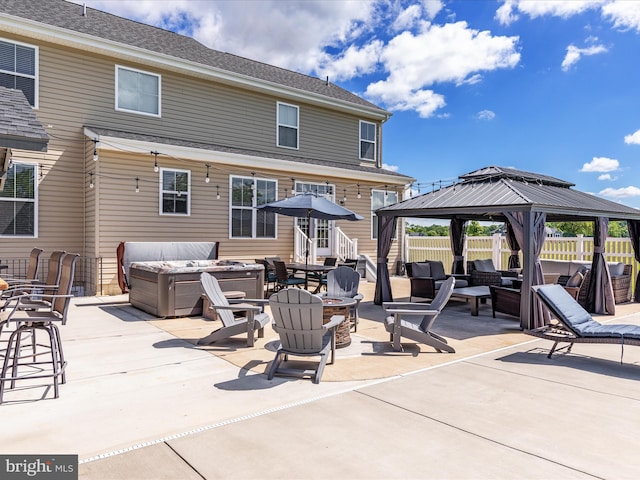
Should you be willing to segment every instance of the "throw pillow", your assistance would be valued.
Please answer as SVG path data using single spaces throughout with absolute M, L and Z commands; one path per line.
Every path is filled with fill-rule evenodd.
M 569 287 L 580 287 L 583 281 L 584 277 L 584 276 L 580 271 L 576 271 L 567 281 L 566 286 Z
M 494 272 L 496 271 L 494 266 L 493 263 L 492 259 L 486 259 L 482 260 L 476 260 L 474 261 L 475 269 L 479 272 Z
M 412 274 L 413 278 L 420 278 L 431 277 L 431 269 L 429 263 L 419 262 L 414 262 L 412 266 Z
M 447 278 L 444 269 L 442 262 L 438 261 L 432 261 L 428 264 L 430 265 L 431 275 L 435 280 L 444 280 Z
M 621 263 L 609 264 L 609 269 L 611 276 L 615 277 L 616 276 L 620 276 L 624 274 L 624 268 L 625 264 L 620 262 Z

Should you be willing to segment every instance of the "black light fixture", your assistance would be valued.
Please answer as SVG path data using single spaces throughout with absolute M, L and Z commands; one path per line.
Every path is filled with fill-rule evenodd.
M 92 172 L 90 172 L 90 177 L 89 188 L 93 189 L 94 187 L 94 183 L 93 179 L 94 173 Z
M 138 193 L 139 193 L 139 177 L 137 177 L 135 178 L 136 182 L 135 192 Z
M 292 177 L 291 180 L 292 184 L 291 185 L 291 194 L 292 196 L 295 195 L 295 178 Z
M 159 168 L 157 158 L 157 157 L 159 153 L 160 152 L 154 151 L 149 152 L 154 155 L 154 171 L 156 174 L 159 170 Z
M 205 183 L 209 183 L 210 181 L 209 173 L 210 165 L 208 164 L 206 164 L 206 172 Z M 219 196 L 218 197 L 219 199 Z
M 94 144 L 93 161 L 97 161 L 99 157 L 97 149 L 98 141 L 98 139 L 93 139 Z
M 347 203 L 346 202 L 347 200 L 346 191 L 347 191 L 345 187 L 343 190 L 343 202 Z
M 216 199 L 220 200 L 220 196 L 219 185 L 216 185 Z
M 357 184 L 357 198 L 360 199 L 361 199 L 360 184 Z

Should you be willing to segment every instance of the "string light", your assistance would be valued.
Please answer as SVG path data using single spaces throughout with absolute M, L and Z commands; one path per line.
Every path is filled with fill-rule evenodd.
M 135 178 L 136 182 L 135 192 L 138 193 L 139 193 L 139 177 L 137 177 Z
M 93 161 L 97 161 L 99 157 L 97 149 L 98 143 L 98 139 L 93 139 L 94 144 Z
M 209 173 L 210 165 L 208 164 L 206 164 L 206 172 L 205 183 L 209 183 L 210 181 Z M 219 194 L 218 197 L 219 199 Z
M 360 199 L 361 199 L 360 184 L 357 184 L 357 198 Z
M 90 177 L 89 188 L 92 189 L 94 188 L 94 183 L 93 179 L 94 173 L 92 172 L 90 172 Z
M 220 196 L 219 185 L 216 185 L 216 199 L 220 200 Z
M 160 152 L 154 151 L 149 152 L 154 155 L 154 172 L 157 173 L 158 173 L 159 169 L 157 158 L 157 157 L 159 153 Z
M 291 188 L 291 194 L 292 196 L 295 195 L 295 178 L 291 178 L 291 183 L 292 181 Z
M 252 178 L 251 190 L 255 190 L 255 177 L 256 173 L 255 172 L 251 172 Z
M 347 203 L 346 202 L 347 200 L 346 193 L 346 188 L 344 188 L 343 191 L 343 202 Z

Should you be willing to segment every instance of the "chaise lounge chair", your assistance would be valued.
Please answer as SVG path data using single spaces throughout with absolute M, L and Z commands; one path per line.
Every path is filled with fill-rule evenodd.
M 554 341 L 554 345 L 547 356 L 549 359 L 557 349 L 558 344 L 563 342 L 567 343 L 566 352 L 570 352 L 574 343 L 621 344 L 621 362 L 624 345 L 640 345 L 640 326 L 625 324 L 602 324 L 593 319 L 589 313 L 560 285 L 555 284 L 532 286 L 535 297 L 539 299 L 552 315 L 557 319 L 557 323 L 526 331 L 533 336 Z
M 387 313 L 392 314 L 385 319 L 385 328 L 390 334 L 394 350 L 402 351 L 401 338 L 403 337 L 432 346 L 439 352 L 445 351 L 449 353 L 455 353 L 454 348 L 447 344 L 447 340 L 431 331 L 431 326 L 450 298 L 455 285 L 455 277 L 449 277 L 440 287 L 436 296 L 430 304 L 406 302 L 384 302 L 383 307 Z M 423 318 L 413 321 L 407 318 L 417 316 Z

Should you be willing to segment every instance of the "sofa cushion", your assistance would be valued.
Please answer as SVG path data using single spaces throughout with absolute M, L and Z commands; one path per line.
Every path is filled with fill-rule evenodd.
M 572 261 L 567 263 L 569 263 L 569 270 L 568 274 L 573 275 L 576 271 L 580 271 L 583 275 L 587 272 L 585 271 L 591 268 L 591 262 L 589 261 Z
M 566 285 L 568 287 L 579 287 L 581 286 L 584 279 L 584 276 L 581 271 L 577 271 L 567 280 Z
M 482 260 L 475 260 L 474 263 L 475 270 L 479 272 L 495 272 L 496 270 L 493 263 L 492 259 L 484 259 Z
M 617 263 L 609 264 L 609 269 L 611 276 L 616 277 L 616 276 L 620 276 L 624 274 L 624 270 L 625 264 L 621 262 Z
M 431 261 L 429 263 L 431 271 L 431 276 L 436 280 L 444 280 L 447 278 L 444 269 L 444 267 L 441 261 Z
M 570 262 L 566 261 L 553 260 L 547 259 L 541 259 L 540 262 L 543 272 L 543 273 L 548 274 L 571 275 L 573 272 L 570 273 Z
M 412 267 L 412 278 L 422 278 L 431 277 L 431 268 L 429 263 L 421 262 L 413 262 Z

